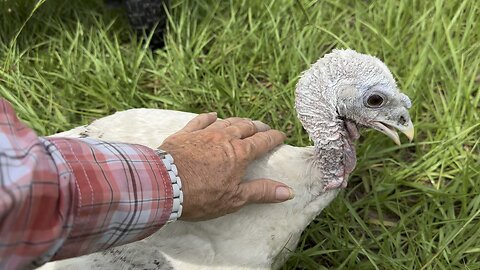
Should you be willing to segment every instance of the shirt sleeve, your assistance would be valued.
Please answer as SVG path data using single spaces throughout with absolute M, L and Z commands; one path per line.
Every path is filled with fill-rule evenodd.
M 0 98 L 0 269 L 19 269 L 36 267 L 53 259 L 61 259 L 85 254 L 132 242 L 146 237 L 155 232 L 168 221 L 172 213 L 173 191 L 168 172 L 158 155 L 150 148 L 139 145 L 103 142 L 90 139 L 56 138 L 40 138 L 32 130 L 18 120 L 12 107 L 4 100 Z

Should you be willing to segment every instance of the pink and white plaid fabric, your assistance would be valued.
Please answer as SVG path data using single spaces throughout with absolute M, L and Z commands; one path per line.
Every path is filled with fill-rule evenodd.
M 19 121 L 11 105 L 3 99 L 0 99 L 0 269 L 21 269 L 35 267 L 53 259 L 61 259 L 85 254 L 124 244 L 144 238 L 156 231 L 167 222 L 172 210 L 172 188 L 167 171 L 160 159 L 152 149 L 144 146 L 119 143 L 112 143 L 87 139 L 57 138 L 40 138 L 32 130 Z

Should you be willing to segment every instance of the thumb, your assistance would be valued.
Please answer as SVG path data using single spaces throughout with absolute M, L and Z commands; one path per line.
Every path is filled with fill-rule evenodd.
M 239 185 L 240 192 L 245 199 L 246 197 L 246 204 L 253 203 L 274 203 L 283 202 L 294 198 L 294 194 L 293 190 L 284 184 L 273 180 L 267 179 L 257 179 L 249 182 L 245 182 Z

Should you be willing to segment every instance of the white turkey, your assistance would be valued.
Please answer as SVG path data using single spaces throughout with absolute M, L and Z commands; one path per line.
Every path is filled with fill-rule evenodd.
M 147 239 L 105 251 L 80 257 L 46 264 L 42 269 L 227 269 L 269 269 L 279 267 L 295 248 L 303 230 L 335 197 L 341 188 L 346 186 L 348 176 L 354 168 L 356 160 L 353 141 L 359 137 L 358 127 L 374 128 L 400 144 L 396 128 L 412 140 L 414 130 L 408 111 L 411 105 L 410 99 L 399 91 L 395 81 L 388 69 L 379 59 L 350 50 L 336 50 L 320 59 L 301 76 L 296 88 L 296 108 L 298 117 L 314 143 L 314 147 L 296 147 L 284 144 L 249 166 L 245 179 L 271 178 L 282 182 L 295 189 L 295 198 L 284 203 L 265 205 L 250 205 L 235 213 L 211 220 L 199 222 L 188 222 L 178 221 L 167 225 Z M 117 141 L 142 144 L 154 148 L 158 147 L 164 139 L 184 126 L 195 114 L 175 111 L 151 109 L 131 109 L 97 120 L 87 126 L 83 126 L 54 136 L 80 137 L 85 136 L 110 141 Z

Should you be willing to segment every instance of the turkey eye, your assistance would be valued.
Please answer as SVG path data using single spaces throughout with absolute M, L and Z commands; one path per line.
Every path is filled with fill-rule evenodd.
M 384 98 L 381 96 L 377 94 L 373 94 L 369 96 L 366 101 L 366 105 L 369 107 L 376 108 L 382 106 L 384 102 Z

